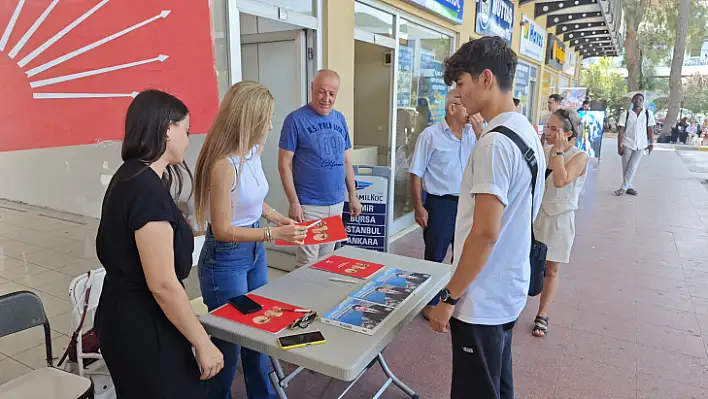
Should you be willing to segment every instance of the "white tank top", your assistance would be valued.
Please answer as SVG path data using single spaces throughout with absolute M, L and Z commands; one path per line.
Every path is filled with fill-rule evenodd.
M 544 211 L 549 215 L 558 215 L 570 211 L 574 211 L 578 209 L 579 198 L 587 176 L 587 169 L 585 173 L 578 177 L 572 182 L 566 186 L 559 188 L 555 187 L 552 173 L 546 180 L 546 186 L 544 195 L 541 206 Z M 576 147 L 572 146 L 565 154 L 566 164 L 570 159 L 583 151 Z M 549 146 L 545 149 L 548 158 L 550 155 L 551 147 Z
M 231 222 L 232 226 L 241 227 L 246 227 L 251 225 L 258 221 L 261 217 L 264 200 L 269 190 L 269 185 L 262 168 L 261 157 L 258 146 L 254 146 L 241 164 L 240 156 L 229 156 L 227 158 L 234 168 L 235 173 L 232 188 L 232 217 Z

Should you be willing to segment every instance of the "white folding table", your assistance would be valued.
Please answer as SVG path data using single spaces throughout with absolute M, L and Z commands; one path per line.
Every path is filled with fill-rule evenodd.
M 429 273 L 431 277 L 428 283 L 421 287 L 406 301 L 389 315 L 374 335 L 368 335 L 316 321 L 307 328 L 295 331 L 285 330 L 277 335 L 272 334 L 210 314 L 205 315 L 200 318 L 208 333 L 215 337 L 267 354 L 271 359 L 273 367 L 270 377 L 280 399 L 287 399 L 286 390 L 289 382 L 303 369 L 308 369 L 335 379 L 351 383 L 338 398 L 343 397 L 362 375 L 377 361 L 388 378 L 373 398 L 378 399 L 392 382 L 412 398 L 419 397 L 413 390 L 396 377 L 385 362 L 382 352 L 402 330 L 449 281 L 452 271 L 450 265 L 432 262 L 386 253 L 371 251 L 345 246 L 333 254 L 383 264 L 388 268 L 396 268 L 414 272 Z M 316 311 L 319 315 L 323 315 L 340 303 L 349 294 L 363 285 L 364 280 L 354 285 L 328 280 L 338 275 L 304 266 L 254 291 L 258 295 Z M 320 329 L 327 341 L 326 344 L 295 349 L 286 351 L 281 349 L 276 340 L 277 336 Z M 294 371 L 286 376 L 280 360 L 300 366 Z

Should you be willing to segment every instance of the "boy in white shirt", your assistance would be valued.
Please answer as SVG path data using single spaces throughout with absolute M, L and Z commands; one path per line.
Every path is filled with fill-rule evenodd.
M 512 359 L 511 354 L 512 329 L 526 303 L 530 277 L 531 226 L 538 212 L 545 186 L 543 175 L 547 167 L 542 145 L 533 127 L 523 115 L 515 112 L 512 89 L 518 58 L 502 38 L 484 37 L 466 43 L 445 64 L 445 77 L 446 84 L 456 83 L 463 104 L 471 115 L 479 113 L 488 124 L 468 161 L 461 184 L 455 231 L 455 254 L 459 254 L 455 271 L 449 284 L 440 292 L 441 302 L 430 313 L 430 326 L 437 332 L 451 332 L 453 356 L 452 399 L 513 399 Z M 512 139 L 500 132 L 502 126 L 510 129 L 529 149 L 528 158 L 535 157 L 540 175 L 536 180 L 535 197 L 531 192 L 532 174 L 525 157 Z

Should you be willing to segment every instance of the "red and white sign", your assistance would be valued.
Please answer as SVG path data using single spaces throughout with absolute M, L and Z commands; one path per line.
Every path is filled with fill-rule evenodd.
M 0 133 L 0 151 L 6 151 L 90 144 L 123 138 L 125 111 L 137 92 L 151 88 L 166 91 L 180 98 L 189 107 L 193 133 L 206 133 L 218 106 L 218 91 L 216 79 L 209 0 L 154 0 L 144 1 L 122 0 L 0 0 Z

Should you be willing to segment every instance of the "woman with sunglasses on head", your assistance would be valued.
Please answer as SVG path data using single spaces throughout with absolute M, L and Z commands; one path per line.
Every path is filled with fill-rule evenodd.
M 301 245 L 306 235 L 306 227 L 296 225 L 294 221 L 282 215 L 263 201 L 270 187 L 262 169 L 261 154 L 265 140 L 272 127 L 274 99 L 270 91 L 259 83 L 244 81 L 233 85 L 224 98 L 199 155 L 195 172 L 195 209 L 197 223 L 201 228 L 206 224 L 206 239 L 198 261 L 199 280 L 204 302 L 210 311 L 226 304 L 230 298 L 245 294 L 266 284 L 268 275 L 264 242 L 277 239 Z M 212 399 L 231 398 L 231 387 L 236 374 L 238 359 L 241 354 L 248 399 L 267 399 L 276 397 L 268 376 L 270 365 L 268 357 L 263 354 L 214 338 L 213 342 L 224 353 L 224 370 L 207 383 L 207 398 Z M 279 227 L 261 227 L 259 222 L 262 216 Z
M 547 143 L 552 145 L 546 147 L 547 155 L 546 188 L 539 213 L 534 224 L 535 238 L 548 246 L 545 281 L 538 311 L 532 332 L 535 337 L 544 337 L 548 331 L 548 311 L 558 285 L 560 264 L 568 264 L 575 235 L 575 227 L 574 216 L 585 180 L 589 156 L 575 146 L 575 141 L 582 128 L 580 117 L 576 111 L 569 109 L 559 109 L 552 114 L 547 123 L 548 130 Z
M 187 107 L 178 99 L 164 92 L 148 90 L 136 96 L 127 111 L 121 155 L 124 162 L 112 178 L 103 201 L 101 218 L 96 239 L 97 255 L 106 272 L 95 323 L 103 357 L 112 377 L 118 398 L 205 398 L 205 387 L 202 380 L 215 376 L 223 368 L 223 356 L 212 342 L 192 310 L 182 283 L 188 276 L 192 266 L 193 234 L 173 200 L 181 195 L 183 178 L 178 167 L 183 167 L 191 175 L 183 161 L 188 142 L 190 121 Z M 174 198 L 169 191 L 176 184 Z

